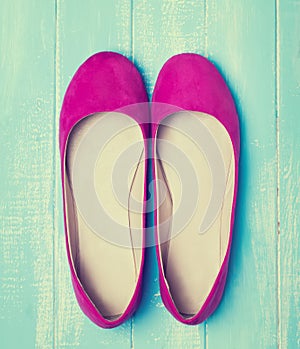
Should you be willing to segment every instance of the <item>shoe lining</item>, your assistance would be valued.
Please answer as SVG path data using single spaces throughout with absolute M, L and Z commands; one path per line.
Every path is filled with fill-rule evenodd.
M 174 302 L 179 312 L 186 318 L 191 317 L 200 310 L 211 290 L 225 256 L 229 240 L 231 215 L 234 186 L 234 172 L 233 149 L 229 135 L 223 125 L 214 117 L 203 113 L 186 111 L 174 114 L 166 118 L 158 128 L 155 146 L 156 162 L 156 179 L 165 185 L 164 195 L 158 187 L 157 194 L 158 214 L 158 230 L 160 245 L 160 257 L 162 262 L 164 275 Z M 203 152 L 203 131 L 208 132 L 215 144 L 224 164 L 224 173 L 219 172 L 224 178 L 223 192 L 218 192 L 217 197 L 221 198 L 221 204 L 216 212 L 215 217 L 205 231 L 201 233 L 200 228 L 207 213 L 213 193 L 213 178 L 218 178 L 219 174 L 211 172 L 217 167 L 209 164 L 217 163 L 213 152 L 209 151 Z M 187 217 L 185 224 L 181 222 L 180 217 Z M 183 164 L 186 160 L 187 166 L 178 166 L 179 162 Z M 178 148 L 179 152 L 173 147 L 169 144 Z M 188 163 L 192 170 L 188 170 Z M 222 186 L 217 190 L 222 191 Z M 188 191 L 188 196 L 183 196 Z M 187 216 L 187 210 L 191 213 Z
M 65 189 L 67 214 L 67 227 L 72 259 L 76 273 L 86 293 L 103 317 L 109 320 L 115 320 L 123 314 L 133 295 L 140 272 L 142 255 L 141 250 L 143 223 L 144 167 L 144 153 L 143 138 L 139 125 L 132 119 L 124 114 L 116 113 L 98 113 L 85 118 L 75 125 L 68 140 L 66 155 Z M 128 150 L 125 157 L 133 165 L 128 173 L 128 167 L 119 166 L 117 176 L 113 174 L 119 161 L 124 161 L 124 150 Z M 90 191 L 86 187 L 92 183 L 87 183 L 91 170 L 93 171 L 94 187 L 94 196 L 89 196 Z M 132 238 L 132 228 L 138 233 L 138 242 Z M 106 137 L 100 153 L 98 144 Z M 92 159 L 97 159 L 92 169 L 90 166 Z M 101 205 L 93 205 L 97 198 Z M 113 241 L 109 241 L 109 234 L 113 234 Z M 132 202 L 136 203 L 134 209 L 130 208 Z M 106 222 L 103 217 L 111 217 Z M 120 203 L 119 193 L 122 197 Z M 80 196 L 80 208 L 78 201 Z M 96 206 L 97 210 L 93 211 Z

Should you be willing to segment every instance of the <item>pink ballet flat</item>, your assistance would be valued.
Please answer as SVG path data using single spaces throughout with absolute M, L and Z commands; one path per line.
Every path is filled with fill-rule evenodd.
M 147 169 L 147 151 L 146 142 L 149 126 L 148 99 L 142 79 L 134 65 L 126 58 L 119 54 L 111 52 L 101 52 L 92 56 L 80 66 L 71 81 L 65 95 L 61 112 L 59 133 L 65 232 L 67 253 L 75 295 L 82 310 L 95 324 L 104 328 L 110 328 L 120 325 L 132 315 L 138 305 L 141 293 L 144 258 L 145 204 Z
M 159 74 L 154 90 L 152 102 L 152 129 L 153 147 L 152 174 L 156 184 L 155 199 L 156 204 L 155 221 L 156 246 L 162 300 L 169 311 L 176 319 L 185 324 L 194 325 L 202 322 L 213 313 L 221 300 L 226 280 L 231 245 L 238 184 L 238 169 L 240 145 L 239 122 L 233 98 L 223 78 L 213 64 L 200 55 L 187 53 L 174 56 L 165 63 Z

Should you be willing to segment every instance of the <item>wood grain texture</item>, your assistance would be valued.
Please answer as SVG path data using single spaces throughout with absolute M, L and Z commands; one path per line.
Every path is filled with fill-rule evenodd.
M 54 96 L 53 74 L 54 70 L 54 36 L 55 26 L 54 3 L 50 2 L 22 1 L 0 1 L 0 72 L 1 138 L 0 157 L 1 161 L 0 184 L 0 210 L 1 214 L 0 231 L 0 328 L 1 348 L 53 348 L 53 174 L 54 120 L 53 116 Z
M 300 346 L 299 291 L 300 128 L 299 123 L 300 95 L 300 0 L 242 0 L 111 0 L 48 0 L 1 0 L 0 5 L 0 124 L 1 128 L 0 213 L 0 348 L 7 349 L 125 348 L 221 349 L 295 349 Z M 189 327 L 176 322 L 163 306 L 160 298 L 154 247 L 147 251 L 143 300 L 135 316 L 121 327 L 111 330 L 103 330 L 97 327 L 82 314 L 73 294 L 65 250 L 58 145 L 58 120 L 62 99 L 69 81 L 80 64 L 93 53 L 105 50 L 117 51 L 131 58 L 143 74 L 150 97 L 159 71 L 165 61 L 174 54 L 187 51 L 203 54 L 215 63 L 229 84 L 236 101 L 241 123 L 241 165 L 237 215 L 229 275 L 224 297 L 217 311 L 202 325 Z
M 288 1 L 277 2 L 277 100 L 278 152 L 278 162 L 279 175 L 278 179 L 279 193 L 279 207 L 278 268 L 279 292 L 278 296 L 279 308 L 279 321 L 278 344 L 279 348 L 300 348 L 300 306 L 299 302 L 300 278 L 299 260 L 300 252 L 299 238 L 300 224 L 300 126 L 300 40 L 300 1 Z
M 220 348 L 236 349 L 241 348 L 277 348 L 277 253 L 277 207 L 276 119 L 275 107 L 275 3 L 271 1 L 246 1 L 238 2 L 230 1 L 209 1 L 207 13 L 208 19 L 208 56 L 222 71 L 234 95 L 239 114 L 241 131 L 241 154 L 239 188 L 235 226 L 228 281 L 223 300 L 216 312 L 208 320 L 207 328 L 208 340 L 207 347 L 211 349 Z

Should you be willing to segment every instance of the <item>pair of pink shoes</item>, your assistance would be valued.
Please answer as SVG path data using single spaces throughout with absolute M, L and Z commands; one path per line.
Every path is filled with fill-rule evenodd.
M 66 239 L 68 257 L 74 290 L 81 309 L 96 324 L 107 329 L 120 325 L 132 315 L 138 305 L 141 294 L 145 248 L 151 244 L 146 237 L 152 228 L 146 225 L 147 214 L 154 211 L 154 230 L 162 301 L 175 318 L 183 323 L 192 325 L 201 323 L 215 310 L 221 299 L 225 284 L 229 259 L 237 191 L 239 151 L 239 123 L 233 99 L 223 79 L 217 70 L 207 59 L 195 54 L 181 54 L 173 57 L 166 62 L 159 74 L 150 104 L 141 76 L 134 65 L 119 53 L 103 52 L 94 55 L 81 65 L 72 80 L 65 95 L 60 118 L 60 145 Z

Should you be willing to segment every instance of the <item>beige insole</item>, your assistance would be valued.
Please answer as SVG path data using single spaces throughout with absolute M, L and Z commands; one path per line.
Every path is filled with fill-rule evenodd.
M 234 161 L 232 144 L 226 129 L 212 116 L 196 112 L 181 112 L 170 116 L 158 127 L 156 145 L 156 155 L 160 159 L 156 161 L 156 177 L 165 185 L 164 200 L 160 199 L 160 190 L 158 190 L 158 202 L 162 201 L 158 210 L 158 229 L 160 241 L 160 251 L 165 277 L 175 304 L 180 313 L 187 317 L 191 317 L 199 311 L 206 299 L 215 281 L 226 252 L 229 238 L 234 185 Z M 184 196 L 187 191 L 188 195 Z
M 68 141 L 66 159 L 66 198 L 68 231 L 72 258 L 77 275 L 84 289 L 91 300 L 102 315 L 108 319 L 114 319 L 122 315 L 133 296 L 141 266 L 141 251 L 143 220 L 144 167 L 144 149 L 143 138 L 139 125 L 128 116 L 118 113 L 99 113 L 87 117 L 81 121 L 73 128 Z

